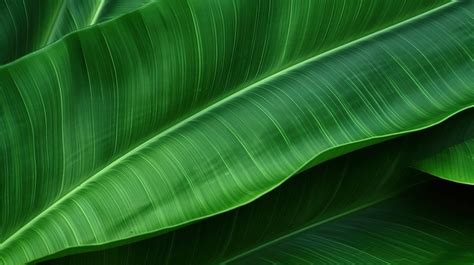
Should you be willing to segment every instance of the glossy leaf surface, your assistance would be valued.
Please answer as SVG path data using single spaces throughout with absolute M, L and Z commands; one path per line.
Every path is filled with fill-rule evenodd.
M 385 17 L 374 10 L 389 10 L 400 2 L 373 2 L 359 7 L 370 11 L 351 13 L 360 9 L 341 8 L 347 1 L 324 2 L 327 10 L 311 2 L 303 2 L 293 8 L 284 8 L 294 2 L 277 2 L 276 15 L 271 8 L 261 8 L 269 1 L 227 2 L 211 1 L 169 2 L 164 1 L 147 7 L 116 20 L 74 34 L 38 53 L 0 68 L 2 87 L 0 94 L 2 128 L 0 142 L 2 171 L 7 178 L 2 179 L 2 216 L 0 259 L 6 263 L 20 263 L 33 260 L 68 248 L 102 244 L 162 231 L 245 204 L 267 192 L 303 168 L 372 143 L 404 133 L 428 127 L 472 105 L 474 94 L 469 45 L 472 26 L 468 21 L 471 2 L 450 4 L 419 18 L 321 55 L 324 51 L 336 47 L 414 14 L 414 10 L 423 10 L 424 2 L 410 1 L 408 14 L 387 12 Z M 291 14 L 306 11 L 306 19 Z M 309 25 L 309 17 L 317 20 Z M 301 36 L 301 28 L 308 30 Z
M 279 238 L 285 237 L 309 226 L 320 226 L 334 219 L 343 219 L 361 209 L 376 207 L 376 203 L 395 196 L 402 196 L 400 192 L 415 184 L 431 179 L 407 168 L 414 161 L 428 157 L 474 136 L 474 132 L 466 129 L 465 124 L 474 122 L 474 108 L 462 113 L 435 127 L 357 151 L 339 158 L 329 161 L 295 176 L 276 189 L 249 204 L 228 212 L 190 225 L 170 233 L 123 246 L 50 260 L 46 264 L 175 264 L 217 264 L 249 252 L 253 252 Z M 426 260 L 437 258 L 424 252 L 418 253 L 412 247 L 410 254 Z M 438 247 L 437 251 L 451 251 L 451 246 L 443 245 Z M 248 264 L 259 264 L 260 260 L 247 259 Z M 72 254 L 74 250 L 58 254 L 61 255 Z M 308 250 L 315 251 L 319 250 L 308 245 Z M 417 199 L 424 201 L 426 199 L 422 196 Z

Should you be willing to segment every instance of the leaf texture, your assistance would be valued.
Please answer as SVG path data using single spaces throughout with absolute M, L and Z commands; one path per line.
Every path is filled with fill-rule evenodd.
M 358 210 L 372 207 L 376 203 L 397 195 L 411 186 L 430 179 L 407 167 L 415 161 L 422 159 L 474 136 L 472 131 L 466 130 L 465 124 L 474 120 L 474 108 L 461 113 L 437 126 L 369 147 L 329 161 L 303 172 L 292 178 L 279 187 L 251 203 L 226 213 L 194 223 L 169 233 L 123 246 L 46 261 L 44 264 L 165 264 L 217 264 L 268 244 L 277 239 L 309 226 L 319 226 L 337 218 L 344 218 Z M 73 248 L 58 255 L 65 255 L 75 251 Z M 256 260 L 247 264 L 260 264 Z
M 474 200 L 472 186 L 468 189 L 440 182 L 421 186 L 407 193 L 401 194 L 397 198 L 349 215 L 325 224 L 300 231 L 253 252 L 246 253 L 224 264 L 405 264 L 472 264 L 474 257 L 472 250 L 474 243 L 473 215 L 470 206 Z M 426 205 L 425 200 L 431 201 Z
M 372 0 L 353 6 L 346 1 L 301 2 L 293 12 L 298 14 L 305 10 L 307 17 L 290 16 L 280 10 L 290 10 L 288 1 L 264 1 L 228 2 L 202 1 L 170 3 L 163 1 L 114 21 L 72 35 L 43 51 L 0 69 L 2 114 L 1 120 L 6 126 L 1 131 L 2 173 L 9 178 L 2 180 L 1 221 L 0 242 L 24 224 L 81 183 L 142 143 L 227 95 L 248 86 L 265 77 L 287 68 L 289 64 L 303 60 L 397 21 L 429 6 L 418 1 L 406 6 L 397 0 L 376 4 Z M 302 40 L 300 33 L 290 27 L 288 32 L 282 30 L 288 26 L 301 24 L 303 18 L 316 19 L 305 23 L 308 33 Z M 279 44 L 285 39 L 291 43 L 292 55 Z M 402 8 L 397 17 L 387 10 Z M 353 21 L 346 18 L 354 18 L 357 28 L 346 29 Z M 264 43 L 256 41 L 262 36 L 266 36 Z M 217 14 L 209 17 L 209 10 Z M 386 16 L 378 16 L 383 10 Z M 352 8 L 341 8 L 347 4 Z M 199 17 L 199 24 L 194 22 Z
M 7 63 L 33 51 L 37 50 L 59 39 L 69 33 L 121 15 L 134 10 L 153 0 L 82 0 L 78 1 L 74 0 L 25 0 L 21 1 L 13 0 L 5 0 L 0 3 L 0 64 Z
M 420 170 L 438 177 L 455 182 L 474 185 L 474 139 L 469 139 L 468 141 L 449 148 L 431 157 L 417 163 L 415 167 Z
M 472 105 L 474 100 L 471 41 L 472 24 L 468 21 L 472 2 L 452 3 L 427 15 L 306 61 L 302 60 L 355 38 L 379 28 L 400 18 L 377 16 L 388 20 L 368 21 L 367 16 L 380 2 L 370 1 L 370 12 L 355 12 L 352 17 L 343 12 L 354 12 L 351 7 L 329 17 L 331 21 L 323 21 L 323 15 L 316 16 L 318 27 L 299 27 L 301 17 L 292 16 L 293 12 L 304 10 L 307 18 L 313 18 L 311 12 L 329 12 L 304 1 L 293 9 L 282 8 L 294 2 L 238 2 L 191 1 L 170 5 L 166 2 L 151 5 L 116 20 L 71 35 L 40 53 L 0 68 L 2 87 L 0 94 L 2 131 L 0 141 L 2 171 L 7 178 L 3 179 L 0 260 L 5 263 L 24 263 L 68 248 L 103 244 L 167 230 L 247 203 L 272 189 L 310 163 L 315 164 L 366 144 L 430 126 Z M 260 13 L 263 3 L 279 3 L 278 10 L 293 10 L 288 13 L 271 16 Z M 280 23 L 291 23 L 287 31 L 282 35 Z M 349 1 L 326 2 L 331 8 Z M 307 29 L 307 39 L 301 41 L 301 28 Z M 316 35 L 309 33 L 311 29 L 324 29 Z M 359 27 L 348 32 L 347 24 Z M 335 152 L 328 156 L 319 156 L 329 151 Z M 270 19 L 280 19 L 276 26 Z M 256 40 L 264 34 L 263 42 Z M 358 18 L 364 23 L 353 23 Z

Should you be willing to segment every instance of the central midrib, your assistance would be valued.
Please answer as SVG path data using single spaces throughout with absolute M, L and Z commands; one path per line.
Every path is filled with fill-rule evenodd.
M 267 76 L 241 89 L 217 99 L 201 109 L 171 125 L 167 128 L 135 147 L 107 165 L 89 178 L 84 181 L 71 190 L 58 200 L 53 203 L 21 227 L 1 243 L 0 244 L 0 249 L 1 249 L 25 230 L 34 224 L 39 219 L 71 196 L 76 192 L 93 180 L 101 176 L 101 174 L 123 161 L 125 159 L 141 150 L 151 143 L 182 126 L 188 122 L 221 105 L 262 84 L 278 77 L 301 66 L 314 61 L 355 44 L 371 38 L 377 35 L 391 30 L 404 24 L 433 12 L 435 12 L 448 6 L 456 2 L 452 1 L 435 8 L 394 24 L 351 41 L 347 43 L 324 52 L 311 57 Z

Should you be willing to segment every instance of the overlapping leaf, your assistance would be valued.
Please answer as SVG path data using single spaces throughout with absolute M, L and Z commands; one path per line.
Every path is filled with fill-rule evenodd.
M 419 2 L 404 6 L 398 1 L 375 4 L 370 0 L 360 6 L 353 3 L 343 9 L 347 1 L 334 1 L 315 3 L 302 1 L 294 13 L 307 12 L 307 18 L 316 19 L 306 22 L 308 34 L 302 38 L 296 28 L 303 18 L 280 12 L 288 9 L 289 2 L 282 1 L 272 10 L 268 1 L 228 2 L 204 1 L 191 2 L 192 8 L 183 2 L 177 3 L 163 1 L 110 23 L 75 34 L 39 53 L 1 69 L 2 101 L 2 171 L 8 178 L 4 180 L 0 210 L 3 224 L 0 236 L 2 240 L 76 186 L 141 143 L 227 94 L 245 87 L 293 62 L 297 62 L 426 9 L 429 5 Z M 291 42 L 292 54 L 281 48 L 280 41 L 284 38 Z M 389 12 L 391 8 L 401 8 L 400 16 Z M 348 17 L 356 19 L 357 28 L 346 29 L 354 22 Z M 265 43 L 256 40 L 267 35 Z M 209 16 L 209 10 L 214 10 L 216 16 Z M 199 19 L 200 24 L 195 24 L 193 18 Z M 378 16 L 384 10 L 387 16 Z M 281 25 L 295 25 L 289 28 Z
M 0 64 L 8 63 L 24 55 L 46 46 L 73 31 L 93 25 L 99 22 L 113 18 L 126 13 L 146 4 L 152 0 L 82 0 L 43 0 L 39 1 L 35 0 L 25 0 L 21 1 L 13 0 L 5 0 L 0 3 Z
M 442 150 L 474 137 L 474 132 L 467 129 L 466 124 L 474 124 L 474 109 L 466 111 L 435 127 L 373 146 L 327 162 L 293 177 L 281 186 L 252 203 L 221 215 L 216 216 L 163 235 L 124 246 L 51 260 L 44 264 L 156 264 L 217 264 L 225 261 L 241 259 L 248 264 L 258 264 L 262 262 L 256 256 L 242 253 L 253 253 L 279 238 L 286 238 L 298 231 L 320 226 L 336 218 L 345 219 L 359 209 L 370 208 L 376 203 L 394 196 L 403 196 L 399 193 L 411 186 L 431 179 L 407 168 L 413 162 L 435 154 Z M 452 251 L 452 247 L 447 244 L 438 246 L 436 255 L 419 255 L 421 259 L 435 261 L 440 253 Z M 410 247 L 404 255 L 409 262 L 416 261 L 407 257 L 418 256 L 418 249 Z M 450 257 L 460 256 L 461 252 L 452 252 Z M 432 233 L 444 240 L 445 234 L 438 234 Z M 463 229 L 470 229 L 460 224 L 456 224 Z M 309 246 L 311 252 L 321 248 L 314 249 Z M 386 252 L 394 252 L 387 247 Z M 59 254 L 64 255 L 75 250 Z M 381 235 L 384 240 L 391 240 Z M 384 252 L 380 252 L 373 255 L 380 255 Z
M 474 253 L 472 249 L 474 242 L 473 216 L 470 206 L 474 199 L 473 194 L 474 189 L 460 186 L 447 185 L 447 183 L 440 182 L 420 187 L 399 195 L 397 198 L 316 227 L 309 227 L 254 251 L 245 253 L 224 264 L 401 264 L 451 264 L 466 265 L 471 264 L 474 259 Z M 428 205 L 425 200 L 430 201 Z
M 406 17 L 416 12 L 379 14 L 378 10 L 401 2 L 372 2 L 367 5 L 346 1 L 325 2 L 324 9 L 311 2 L 302 2 L 292 7 L 294 2 L 244 1 L 238 3 L 213 1 L 185 1 L 153 5 L 109 23 L 71 35 L 46 50 L 0 69 L 2 121 L 0 162 L 7 177 L 2 181 L 3 197 L 0 260 L 6 263 L 21 263 L 45 256 L 67 248 L 100 244 L 164 230 L 244 204 L 268 191 L 302 168 L 370 143 L 429 126 L 472 105 L 474 98 L 471 51 L 468 46 L 472 26 L 469 22 L 470 2 L 450 4 L 430 14 L 338 50 L 300 63 L 288 69 L 290 65 Z M 422 10 L 427 7 L 411 0 L 406 10 Z M 306 16 L 293 16 L 304 9 Z M 240 91 L 221 100 L 225 94 Z M 263 7 L 275 3 L 276 9 Z M 331 16 L 321 16 L 329 11 L 333 10 Z
M 449 180 L 461 183 L 470 184 L 474 184 L 474 138 L 459 144 L 441 152 L 416 164 L 416 168 L 433 175 Z

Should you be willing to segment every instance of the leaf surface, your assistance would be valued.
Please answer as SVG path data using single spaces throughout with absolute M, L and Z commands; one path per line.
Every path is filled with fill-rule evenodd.
M 8 63 L 24 55 L 44 47 L 59 39 L 69 33 L 121 15 L 134 10 L 152 1 L 152 0 L 68 0 L 25 0 L 21 1 L 13 0 L 5 0 L 0 3 L 0 64 Z
M 402 16 L 373 14 L 378 3 L 360 7 L 371 11 L 345 14 L 359 9 L 340 9 L 346 1 L 325 2 L 330 10 L 345 10 L 331 16 L 314 15 L 310 12 L 329 12 L 305 1 L 293 9 L 282 8 L 292 2 L 279 2 L 277 10 L 293 10 L 279 15 L 260 14 L 264 2 L 256 1 L 241 2 L 191 1 L 170 5 L 166 2 L 152 5 L 113 21 L 71 35 L 41 52 L 0 68 L 2 121 L 0 162 L 5 176 L 2 180 L 0 261 L 7 263 L 23 263 L 74 247 L 98 245 L 163 231 L 240 206 L 253 200 L 277 186 L 309 164 L 314 164 L 371 143 L 430 126 L 472 105 L 474 98 L 471 52 L 468 46 L 472 25 L 468 21 L 471 2 L 449 4 L 424 16 L 322 55 L 324 51 L 396 21 Z M 306 18 L 315 18 L 319 26 L 315 27 L 290 14 L 306 11 Z M 367 20 L 368 14 L 378 18 L 377 22 Z M 301 35 L 301 28 L 308 29 L 307 34 Z M 344 25 L 357 25 L 349 30 Z
M 448 180 L 460 183 L 469 184 L 474 184 L 474 139 L 469 139 L 468 141 L 449 148 L 435 155 L 416 163 L 415 167 L 420 170 L 435 176 Z
M 464 188 L 457 185 L 449 185 L 441 182 L 423 185 L 403 194 L 394 199 L 346 216 L 319 226 L 310 227 L 276 241 L 252 252 L 248 252 L 223 264 L 376 264 L 471 264 L 474 259 L 474 253 L 472 249 L 474 242 L 473 215 L 470 206 L 474 200 L 472 187 Z M 427 205 L 426 200 L 432 202 Z
M 417 172 L 408 168 L 413 162 L 422 159 L 474 136 L 472 131 L 466 130 L 465 123 L 474 121 L 474 108 L 460 114 L 432 128 L 397 138 L 377 145 L 362 149 L 324 163 L 299 174 L 293 177 L 279 187 L 251 203 L 226 213 L 206 219 L 169 233 L 134 243 L 108 249 L 73 255 L 44 262 L 44 264 L 152 264 L 216 264 L 251 251 L 258 249 L 281 237 L 285 237 L 309 226 L 322 226 L 333 219 L 344 218 L 362 209 L 369 209 L 379 202 L 398 195 L 411 186 L 433 178 L 421 175 Z M 441 251 L 450 251 L 450 247 L 442 244 Z M 58 254 L 63 255 L 74 253 L 74 249 Z M 420 253 L 423 259 L 430 259 L 430 255 Z M 251 259 L 248 264 L 260 264 Z M 421 195 L 417 200 L 426 201 Z

